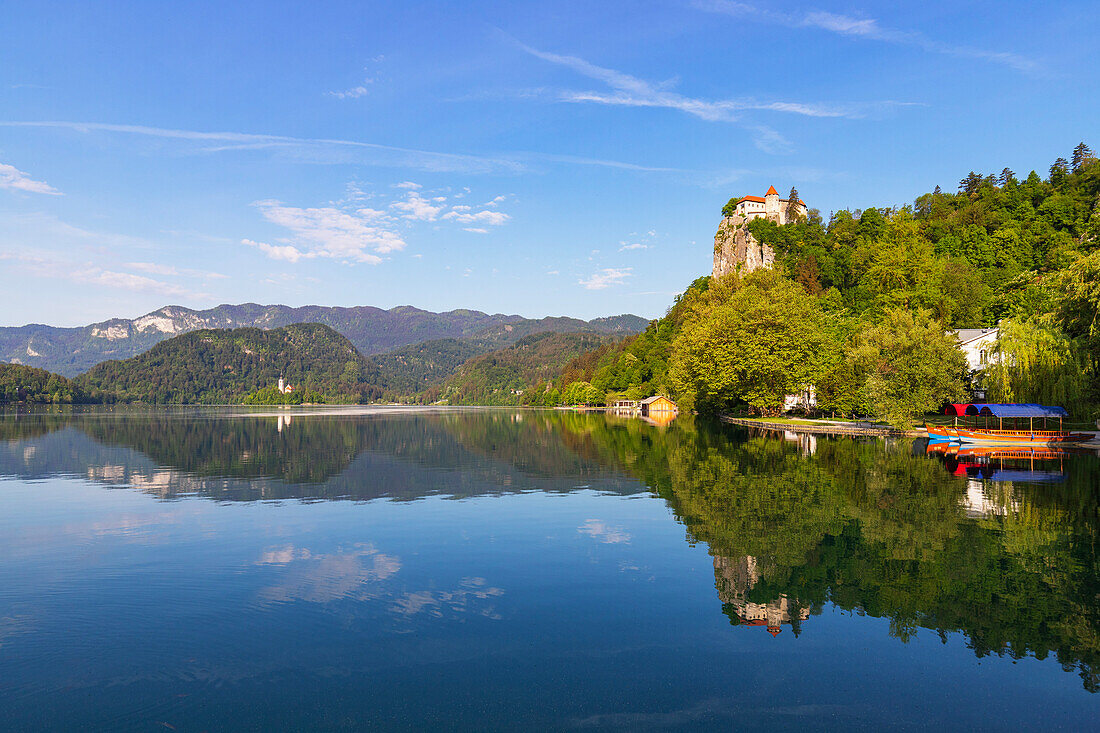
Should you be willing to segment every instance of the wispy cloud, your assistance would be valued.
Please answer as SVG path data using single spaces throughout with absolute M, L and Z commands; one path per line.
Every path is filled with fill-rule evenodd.
M 90 262 L 77 262 L 62 256 L 51 256 L 38 253 L 14 252 L 0 252 L 0 260 L 15 261 L 25 272 L 39 277 L 58 278 L 80 284 L 103 286 L 111 289 L 153 293 L 174 297 L 206 297 L 205 294 L 194 292 L 181 286 L 141 275 L 103 268 Z
M 639 250 L 645 250 L 649 248 L 649 245 L 641 243 L 628 243 L 623 242 L 619 249 L 619 252 Z
M 635 163 L 562 154 L 522 151 L 482 156 L 421 150 L 345 139 L 309 138 L 234 132 L 210 132 L 132 125 L 63 121 L 0 121 L 0 127 L 16 127 L 69 130 L 84 134 L 98 132 L 158 138 L 179 143 L 186 153 L 212 154 L 239 151 L 267 151 L 302 162 L 329 164 L 354 164 L 413 169 L 431 172 L 456 172 L 478 174 L 516 174 L 529 171 L 533 164 L 541 162 L 604 167 L 643 172 L 685 172 L 674 168 L 648 166 Z M 406 184 L 395 184 L 399 188 Z
M 8 164 L 0 163 L 0 188 L 49 195 L 61 195 L 61 193 L 45 182 L 32 179 L 28 174 Z
M 885 101 L 866 103 L 837 103 L 774 101 L 762 101 L 750 98 L 715 100 L 709 100 L 691 97 L 672 90 L 673 82 L 651 82 L 614 69 L 599 66 L 579 57 L 545 52 L 520 43 L 519 47 L 527 53 L 547 62 L 566 67 L 579 74 L 604 83 L 611 91 L 560 91 L 557 97 L 562 101 L 640 107 L 650 107 L 674 109 L 708 121 L 738 122 L 746 111 L 772 111 L 819 118 L 857 118 L 865 116 L 870 110 L 902 104 L 894 101 Z
M 272 245 L 246 240 L 247 244 L 258 248 L 270 257 L 295 262 L 303 258 L 323 257 L 347 262 L 382 263 L 381 255 L 403 249 L 406 243 L 396 232 L 378 224 L 385 221 L 385 214 L 372 209 L 346 211 L 332 207 L 302 208 L 285 205 L 280 201 L 268 200 L 255 203 L 265 219 L 289 230 L 294 236 L 280 245 Z
M 180 276 L 210 279 L 228 279 L 227 275 L 220 273 L 188 268 L 184 268 L 149 262 L 127 262 L 125 268 L 148 274 L 167 276 Z
M 196 152 L 214 153 L 237 150 L 270 149 L 310 162 L 335 163 L 355 163 L 378 166 L 411 168 L 435 172 L 498 173 L 517 173 L 525 169 L 518 161 L 499 158 L 421 150 L 353 140 L 322 138 L 301 138 L 288 136 L 234 132 L 210 132 L 131 125 L 61 121 L 0 121 L 0 127 L 18 127 L 66 129 L 81 133 L 100 132 L 151 137 L 191 144 Z
M 729 0 L 696 0 L 695 6 L 701 10 L 728 15 L 752 22 L 775 24 L 793 28 L 814 28 L 840 35 L 920 48 L 929 52 L 958 57 L 977 59 L 999 64 L 1021 71 L 1033 71 L 1038 67 L 1035 61 L 1015 53 L 982 49 L 969 46 L 951 44 L 933 40 L 921 32 L 900 30 L 881 25 L 878 20 L 815 10 L 807 10 L 790 13 L 778 12 L 770 7 L 762 8 L 746 3 Z
M 598 271 L 587 278 L 578 279 L 579 284 L 590 290 L 599 290 L 608 288 L 612 286 L 624 284 L 627 278 L 631 276 L 632 272 L 632 268 L 605 268 Z
M 766 111 L 818 118 L 841 118 L 856 119 L 879 114 L 887 110 L 914 104 L 889 100 L 870 102 L 800 102 L 780 100 L 763 101 L 751 98 L 708 100 L 684 95 L 672 89 L 674 81 L 658 82 L 648 81 L 614 69 L 599 66 L 579 57 L 547 52 L 513 41 L 525 52 L 544 61 L 561 66 L 607 85 L 607 91 L 583 91 L 567 90 L 557 92 L 556 99 L 562 102 L 673 109 L 709 122 L 729 122 L 743 124 L 751 133 L 755 146 L 766 153 L 781 154 L 792 152 L 793 147 L 779 132 L 765 126 L 744 121 L 745 113 Z M 670 170 L 657 168 L 646 168 L 604 161 L 592 161 L 592 163 L 650 170 Z M 578 164 L 586 161 L 572 160 Z

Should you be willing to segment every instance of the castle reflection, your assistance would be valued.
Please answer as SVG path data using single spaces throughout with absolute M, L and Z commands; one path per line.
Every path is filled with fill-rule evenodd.
M 734 558 L 714 556 L 713 561 L 718 596 L 723 605 L 723 610 L 735 624 L 753 627 L 762 625 L 774 637 L 781 633 L 783 624 L 790 625 L 796 638 L 801 632 L 801 622 L 809 619 L 810 609 L 782 594 L 777 598 L 763 602 L 749 600 L 748 595 L 760 578 L 757 567 L 757 559 L 751 555 Z

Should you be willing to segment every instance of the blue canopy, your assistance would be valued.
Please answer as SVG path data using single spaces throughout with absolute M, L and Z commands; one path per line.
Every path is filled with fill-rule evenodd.
M 982 404 L 978 414 L 982 416 L 992 416 L 1002 418 L 1040 418 L 1044 417 L 1055 418 L 1063 418 L 1069 415 L 1062 407 L 1054 407 L 1035 404 Z
M 997 481 L 1002 481 L 1025 482 L 1031 483 L 1040 482 L 1063 482 L 1065 478 L 1064 474 L 1048 471 L 1010 470 L 998 470 L 993 472 L 991 476 L 987 476 L 988 480 Z

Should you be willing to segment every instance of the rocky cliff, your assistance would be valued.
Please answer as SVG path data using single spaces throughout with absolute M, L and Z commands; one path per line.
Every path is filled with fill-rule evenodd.
M 738 270 L 744 274 L 764 267 L 771 267 L 774 263 L 775 255 L 771 247 L 757 242 L 747 229 L 748 218 L 736 215 L 722 219 L 715 237 L 712 276 L 717 278 Z

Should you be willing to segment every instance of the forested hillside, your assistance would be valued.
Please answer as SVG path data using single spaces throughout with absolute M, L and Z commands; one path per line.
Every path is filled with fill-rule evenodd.
M 43 369 L 13 364 L 0 363 L 0 403 L 37 403 L 74 404 L 95 402 L 99 399 L 97 395 L 89 394 L 66 378 Z
M 617 346 L 581 356 L 540 392 L 545 404 L 564 398 L 573 383 L 589 384 L 602 401 L 662 392 L 702 411 L 744 408 L 770 414 L 782 409 L 783 396 L 816 384 L 820 408 L 838 413 L 876 415 L 903 424 L 946 399 L 965 399 L 971 386 L 985 387 L 989 400 L 1061 404 L 1081 418 L 1096 414 L 1100 395 L 1100 163 L 1084 143 L 1074 150 L 1071 162 L 1059 158 L 1044 179 L 1033 171 L 1021 181 L 1007 168 L 997 175 L 967 174 L 953 195 L 938 189 L 918 197 L 912 206 L 836 212 L 827 222 L 814 210 L 803 220 L 782 227 L 760 218 L 747 225 L 755 237 L 775 248 L 777 267 L 742 277 L 735 273 L 716 282 L 704 277 L 692 284 L 662 319 Z M 1001 337 L 988 369 L 970 376 L 948 329 L 999 324 Z
M 611 340 L 609 336 L 587 333 L 544 333 L 526 337 L 506 348 L 473 358 L 442 385 L 427 390 L 420 398 L 427 403 L 443 400 L 450 404 L 503 405 L 522 404 L 524 391 L 530 387 L 544 382 L 558 374 L 565 364 L 582 353 L 597 348 Z
M 468 360 L 493 349 L 480 340 L 468 339 L 439 339 L 411 345 L 373 357 L 381 370 L 387 393 L 399 396 L 415 395 L 433 386 L 438 385 L 452 375 Z
M 329 327 L 318 324 L 298 324 L 268 331 L 254 328 L 194 331 L 163 342 L 145 353 L 127 360 L 104 362 L 74 381 L 80 388 L 114 393 L 118 400 L 173 404 L 222 404 L 241 403 L 250 394 L 267 389 L 259 401 L 286 401 L 276 398 L 273 387 L 281 376 L 294 387 L 295 400 L 300 401 L 303 395 L 330 402 L 364 402 L 381 397 L 380 373 L 376 365 L 357 351 L 350 341 Z

